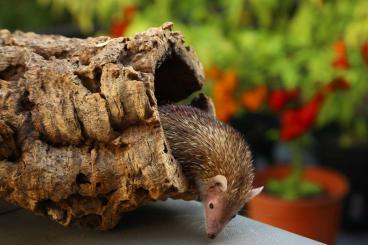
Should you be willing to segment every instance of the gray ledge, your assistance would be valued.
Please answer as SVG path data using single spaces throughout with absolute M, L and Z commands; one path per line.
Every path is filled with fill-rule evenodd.
M 74 226 L 66 228 L 44 217 L 36 216 L 28 211 L 20 209 L 0 215 L 0 236 L 2 245 L 13 244 L 76 244 L 80 245 L 107 244 L 145 244 L 143 245 L 155 244 L 159 245 L 166 244 L 171 244 L 176 245 L 183 244 L 255 244 L 259 245 L 268 244 L 276 245 L 281 244 L 316 245 L 321 243 L 287 232 L 271 226 L 260 223 L 244 217 L 238 216 L 231 221 L 223 232 L 214 240 L 208 239 L 205 234 L 201 204 L 195 201 L 168 200 L 165 202 L 152 203 L 126 214 L 121 223 L 112 231 L 98 231 L 82 229 L 78 227 Z M 0 212 L 14 209 L 6 204 L 0 202 Z

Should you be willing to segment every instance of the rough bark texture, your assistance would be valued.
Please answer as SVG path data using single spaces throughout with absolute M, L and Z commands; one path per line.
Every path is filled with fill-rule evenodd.
M 104 230 L 112 228 L 117 224 L 122 213 L 136 208 L 147 201 L 162 199 L 185 192 L 187 184 L 166 143 L 158 114 L 157 105 L 169 101 L 179 101 L 201 87 L 204 79 L 202 68 L 193 51 L 185 46 L 181 34 L 171 30 L 172 23 L 166 23 L 159 28 L 152 28 L 131 38 L 124 37 L 112 39 L 108 37 L 81 39 L 50 36 L 0 30 L 0 198 L 49 217 L 65 226 L 75 222 L 91 227 Z

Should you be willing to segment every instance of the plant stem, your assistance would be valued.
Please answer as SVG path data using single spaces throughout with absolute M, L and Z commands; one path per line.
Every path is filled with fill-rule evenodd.
M 302 156 L 303 152 L 304 140 L 300 138 L 289 143 L 290 148 L 292 152 L 291 172 L 287 178 L 279 180 L 272 179 L 267 183 L 266 187 L 269 192 L 281 197 L 287 200 L 292 201 L 302 198 L 311 197 L 319 195 L 322 193 L 322 189 L 317 183 L 311 182 L 307 180 L 302 180 L 303 166 L 303 161 Z
M 292 152 L 292 166 L 291 173 L 287 179 L 285 180 L 286 194 L 286 198 L 290 200 L 294 200 L 300 197 L 301 182 L 302 168 L 302 150 L 301 143 L 298 141 L 293 141 L 290 145 Z
M 292 153 L 292 171 L 291 176 L 294 180 L 295 182 L 293 183 L 298 184 L 300 183 L 300 182 L 302 171 L 302 148 L 300 142 L 299 143 L 296 139 L 295 141 L 291 143 Z

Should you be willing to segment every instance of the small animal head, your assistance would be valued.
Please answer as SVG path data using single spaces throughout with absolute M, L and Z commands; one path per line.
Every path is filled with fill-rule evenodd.
M 211 178 L 205 183 L 204 182 L 202 186 L 203 190 L 202 201 L 204 207 L 205 213 L 206 224 L 207 234 L 208 238 L 214 239 L 222 230 L 227 223 L 233 218 L 235 217 L 239 210 L 245 203 L 233 202 L 229 202 L 227 190 L 227 180 L 225 176 L 221 175 L 218 175 Z M 247 193 L 246 197 L 245 202 L 248 202 L 262 191 L 263 187 L 259 187 L 251 190 Z

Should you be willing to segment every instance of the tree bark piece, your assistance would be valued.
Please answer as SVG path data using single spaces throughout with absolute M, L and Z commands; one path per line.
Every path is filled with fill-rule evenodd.
M 164 199 L 184 193 L 187 189 L 187 183 L 165 140 L 156 105 L 181 100 L 200 88 L 204 82 L 203 70 L 194 52 L 184 45 L 182 34 L 171 31 L 172 23 L 166 23 L 158 28 L 152 28 L 131 38 L 124 37 L 118 38 L 101 37 L 82 39 L 19 32 L 11 33 L 6 30 L 0 30 L 0 198 L 51 218 L 65 226 L 75 222 L 91 227 L 104 230 L 113 228 L 118 222 L 122 213 L 136 208 L 148 201 Z

